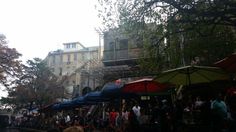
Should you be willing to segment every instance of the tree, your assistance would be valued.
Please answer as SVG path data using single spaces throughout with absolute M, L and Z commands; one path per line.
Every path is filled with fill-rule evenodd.
M 123 20 L 127 20 L 135 22 L 140 22 L 144 20 L 148 23 L 161 23 L 166 25 L 170 22 L 174 22 L 176 24 L 189 24 L 189 27 L 185 29 L 197 29 L 203 25 L 212 25 L 212 31 L 216 25 L 219 25 L 235 27 L 236 25 L 236 13 L 235 15 L 236 7 L 236 0 L 123 0 L 119 1 L 109 0 L 98 0 L 100 4 L 100 8 L 97 7 L 100 16 L 104 22 L 105 26 L 116 26 L 122 24 Z M 179 30 L 183 31 L 183 27 Z
M 151 70 L 155 69 L 160 70 L 178 67 L 183 65 L 196 64 L 209 65 L 231 53 L 234 52 L 235 46 L 235 33 L 236 19 L 235 12 L 236 2 L 233 0 L 126 0 L 113 2 L 113 0 L 100 0 L 101 6 L 102 7 L 99 12 L 103 19 L 105 24 L 107 23 L 108 28 L 112 28 L 116 27 L 123 28 L 130 34 L 136 36 L 141 37 L 145 46 L 146 44 L 146 57 L 140 61 L 141 66 L 147 70 Z M 118 13 L 112 16 L 110 12 L 114 12 L 116 8 Z M 117 20 L 115 24 L 110 24 L 112 20 Z
M 6 37 L 2 34 L 0 34 L 0 85 L 4 86 L 8 88 L 13 84 L 15 79 L 16 79 L 20 76 L 22 68 L 21 65 L 21 60 L 20 62 L 19 57 L 22 55 L 15 50 L 17 49 L 11 48 L 10 49 L 7 45 L 7 42 Z
M 3 98 L 2 101 L 5 101 L 5 103 L 11 104 L 15 106 L 16 108 L 25 107 L 30 104 L 35 103 L 35 105 L 43 106 L 55 102 L 57 98 L 62 98 L 64 93 L 63 81 L 60 80 L 55 76 L 41 59 L 36 58 L 33 60 L 29 60 L 27 61 L 27 65 L 24 65 L 24 69 L 23 74 L 17 82 L 17 85 L 10 90 L 9 91 L 9 95 L 7 98 Z
M 160 8 L 165 9 L 167 8 L 172 9 L 171 15 L 169 16 L 173 17 L 168 20 L 170 20 L 174 17 L 175 22 L 183 24 L 188 23 L 192 24 L 193 27 L 197 26 L 206 25 L 220 25 L 236 27 L 236 19 L 235 21 L 236 16 L 235 12 L 236 10 L 236 1 L 234 0 L 151 0 L 143 3 L 148 7 L 145 8 L 156 7 L 162 7 Z M 177 16 L 181 18 L 179 19 L 175 19 Z

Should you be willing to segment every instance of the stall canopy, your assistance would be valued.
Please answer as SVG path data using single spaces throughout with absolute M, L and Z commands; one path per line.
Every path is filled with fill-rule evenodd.
M 103 96 L 105 98 L 113 98 L 120 97 L 121 93 L 121 89 L 122 85 L 114 83 L 109 83 L 105 85 L 104 85 L 103 89 L 102 87 L 101 96 Z
M 101 91 L 95 91 L 93 92 L 88 93 L 84 96 L 84 100 L 87 102 L 102 102 L 110 100 L 109 99 L 104 97 L 101 95 Z
M 62 102 L 54 104 L 52 107 L 53 110 L 58 110 L 67 109 L 71 109 L 81 106 L 88 105 L 92 105 L 97 104 L 97 102 L 91 101 L 85 101 L 84 97 L 78 97 L 70 101 Z
M 60 107 L 60 103 L 56 103 L 52 105 L 52 109 L 54 110 L 58 110 L 62 107 Z
M 59 105 L 59 109 L 70 109 L 74 107 L 75 107 L 75 106 L 74 102 L 70 101 L 64 101 L 66 102 L 61 102 Z
M 39 112 L 43 112 L 53 110 L 54 103 L 47 105 L 40 108 L 39 111 Z
M 233 54 L 215 63 L 214 64 L 214 65 L 223 69 L 227 71 L 228 72 L 235 73 L 236 71 L 236 53 L 233 53 Z
M 166 71 L 165 71 L 161 73 L 155 77 L 155 81 L 157 81 L 163 83 L 169 83 L 177 85 L 187 85 L 202 83 L 207 83 L 212 82 L 218 80 L 228 80 L 230 76 L 221 69 L 217 67 L 199 66 L 184 66 L 186 67 L 182 67 Z
M 169 85 L 158 83 L 160 82 L 154 81 L 152 80 L 154 79 L 149 78 L 146 78 L 138 80 L 131 82 L 130 82 L 126 84 L 122 87 L 122 92 L 125 93 L 131 93 L 142 94 L 146 94 L 162 92 L 166 90 L 167 90 L 168 86 Z
M 104 86 L 101 92 L 101 96 L 110 100 L 110 99 L 123 98 L 136 98 L 137 96 L 137 94 L 135 93 L 128 93 L 122 92 L 122 87 L 125 85 L 122 85 L 114 83 L 109 83 L 105 85 Z
M 74 107 L 86 105 L 94 105 L 98 103 L 94 101 L 91 101 L 87 100 L 86 101 L 85 96 L 82 96 L 78 97 L 72 100 L 72 101 L 74 105 Z

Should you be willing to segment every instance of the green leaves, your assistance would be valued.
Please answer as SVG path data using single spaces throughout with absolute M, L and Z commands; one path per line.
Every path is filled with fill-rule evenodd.
M 56 99 L 61 98 L 63 97 L 64 89 L 63 85 L 63 81 L 62 81 L 55 76 L 41 59 L 37 58 L 36 58 L 32 60 L 28 60 L 26 65 L 24 65 L 24 68 L 23 73 L 20 77 L 20 78 L 16 83 L 15 87 L 14 87 L 10 90 L 9 91 L 9 96 L 7 97 L 10 102 L 7 102 L 16 106 L 17 107 L 21 107 L 26 105 L 29 103 L 35 102 L 37 106 L 38 105 L 44 105 L 52 103 L 56 101 Z
M 160 71 L 166 69 L 179 67 L 184 65 L 188 65 L 197 60 L 197 64 L 206 65 L 211 65 L 216 61 L 234 52 L 235 48 L 235 39 L 236 7 L 236 1 L 234 0 L 180 0 L 134 0 L 112 3 L 112 0 L 107 0 L 103 3 L 117 7 L 118 16 L 114 15 L 107 17 L 104 14 L 104 18 L 108 23 L 112 17 L 113 22 L 117 24 L 116 28 L 123 29 L 121 33 L 125 33 L 130 39 L 141 38 L 142 45 L 145 47 L 144 52 L 145 57 L 140 59 L 140 65 L 143 65 L 144 70 L 155 70 Z M 108 27 L 109 29 L 114 27 Z
M 17 50 L 13 48 L 9 48 L 7 45 L 7 42 L 6 37 L 2 34 L 0 34 L 0 84 L 6 86 L 6 87 L 10 87 L 14 81 L 14 79 L 18 78 L 21 73 L 22 68 L 21 65 L 21 60 L 20 62 L 19 57 L 22 55 L 16 51 Z

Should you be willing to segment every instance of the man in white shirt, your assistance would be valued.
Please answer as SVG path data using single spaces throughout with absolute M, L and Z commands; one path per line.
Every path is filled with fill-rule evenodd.
M 141 107 L 136 103 L 135 107 L 134 105 L 132 109 L 137 118 L 138 120 L 141 114 L 140 111 Z
M 65 121 L 66 123 L 70 122 L 70 115 L 68 114 L 65 119 Z

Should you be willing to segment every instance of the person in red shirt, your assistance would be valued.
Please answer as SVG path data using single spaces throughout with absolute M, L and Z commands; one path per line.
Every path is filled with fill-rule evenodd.
M 109 119 L 111 127 L 114 128 L 115 127 L 115 123 L 117 115 L 117 111 L 116 113 L 114 107 L 111 112 L 109 114 Z

